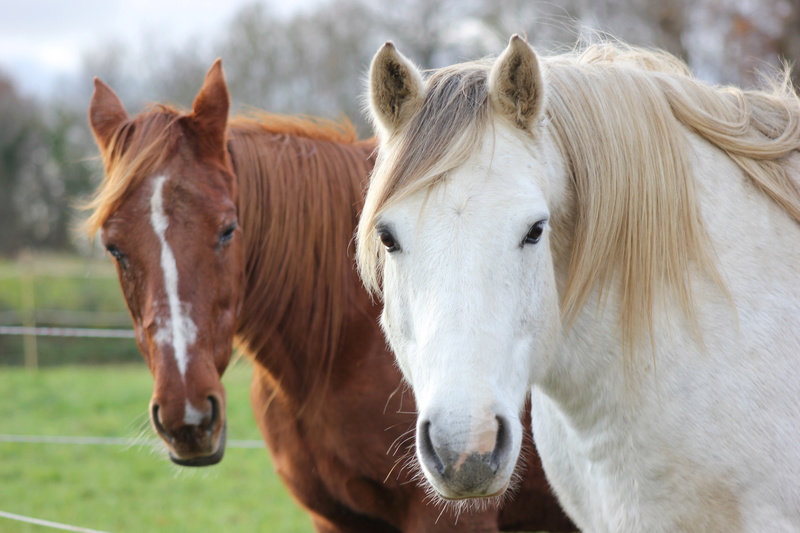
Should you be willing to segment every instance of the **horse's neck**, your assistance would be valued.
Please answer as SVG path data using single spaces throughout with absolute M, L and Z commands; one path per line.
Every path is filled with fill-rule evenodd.
M 341 311 L 342 315 L 337 331 L 332 332 L 329 341 L 337 344 L 331 348 L 319 339 L 308 339 L 314 335 L 308 326 L 310 321 L 308 314 L 299 310 L 308 307 L 300 302 L 280 316 L 270 309 L 261 305 L 260 291 L 251 291 L 251 283 L 245 283 L 246 294 L 238 329 L 239 338 L 256 363 L 265 369 L 272 379 L 272 385 L 288 404 L 298 412 L 308 404 L 313 403 L 315 409 L 320 407 L 319 402 L 312 403 L 313 398 L 323 401 L 326 394 L 336 387 L 337 375 L 348 370 L 346 358 L 361 356 L 358 349 L 343 351 L 342 346 L 352 346 L 352 339 L 367 344 L 380 337 L 377 326 L 378 310 L 363 290 L 353 290 Z M 315 293 L 306 293 L 308 299 L 321 301 L 328 297 L 324 287 L 318 287 Z M 292 288 L 275 286 L 269 290 L 298 292 Z M 346 279 L 341 282 L 355 288 L 357 280 Z
M 284 397 L 301 408 L 312 394 L 322 396 L 318 391 L 330 385 L 333 359 L 339 357 L 340 348 L 353 330 L 359 330 L 363 323 L 375 324 L 376 313 L 353 268 L 343 268 L 338 260 L 345 260 L 347 241 L 328 243 L 324 246 L 307 242 L 300 245 L 330 251 L 327 258 L 304 255 L 303 265 L 295 256 L 273 252 L 298 245 L 293 241 L 302 237 L 273 230 L 272 221 L 285 215 L 280 212 L 269 212 L 269 206 L 264 205 L 272 192 L 264 188 L 265 180 L 275 180 L 274 169 L 262 168 L 258 175 L 240 180 L 240 210 L 257 209 L 258 213 L 240 212 L 244 234 L 252 237 L 247 239 L 245 293 L 238 328 L 239 337 L 256 362 L 267 370 Z M 355 226 L 355 210 L 363 202 L 359 196 L 347 198 L 346 206 L 329 206 L 328 216 L 337 218 L 334 222 L 347 225 L 349 235 Z M 276 239 L 280 246 L 272 247 L 273 253 L 265 253 L 264 239 Z M 330 306 L 326 325 L 318 310 Z M 358 144 L 353 150 L 363 151 L 365 159 L 369 151 Z M 296 216 L 310 216 L 306 211 L 298 209 L 301 214 L 290 213 Z M 294 273 L 308 268 L 313 270 L 302 275 Z M 325 234 L 311 236 L 325 240 Z
M 572 323 L 562 323 L 562 339 L 557 354 L 553 359 L 553 367 L 545 375 L 545 382 L 540 384 L 566 410 L 577 414 L 584 408 L 591 410 L 600 406 L 599 398 L 607 387 L 625 386 L 625 356 L 620 347 L 621 343 L 617 294 L 613 292 L 605 295 L 603 302 L 598 302 L 596 295 L 590 299 Z M 559 298 L 563 299 L 573 235 L 573 206 L 564 205 L 552 221 L 551 246 Z M 594 313 L 601 305 L 605 313 Z M 582 414 L 591 418 L 590 412 L 586 411 Z

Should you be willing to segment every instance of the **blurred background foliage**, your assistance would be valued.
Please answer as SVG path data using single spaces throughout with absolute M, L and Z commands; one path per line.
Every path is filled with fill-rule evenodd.
M 10 77 L 0 74 L 0 256 L 12 257 L 24 248 L 73 251 L 82 247 L 74 229 L 80 216 L 74 203 L 89 193 L 101 174 L 85 116 L 95 75 L 114 87 L 131 113 L 153 100 L 188 107 L 213 59 L 222 57 L 236 112 L 255 107 L 275 112 L 319 115 L 331 118 L 350 117 L 365 137 L 371 134 L 362 114 L 363 79 L 371 57 L 383 41 L 392 40 L 424 69 L 501 52 L 510 34 L 521 31 L 544 53 L 570 48 L 580 38 L 591 38 L 592 32 L 606 32 L 637 45 L 663 48 L 684 58 L 699 76 L 715 83 L 756 84 L 757 70 L 800 58 L 800 0 L 568 0 L 556 3 L 518 0 L 328 0 L 289 17 L 277 15 L 268 3 L 255 3 L 243 7 L 216 39 L 198 35 L 178 45 L 169 45 L 157 35 L 144 35 L 136 50 L 117 41 L 85 52 L 81 74 L 74 79 L 64 79 L 57 93 L 45 100 L 20 95 Z

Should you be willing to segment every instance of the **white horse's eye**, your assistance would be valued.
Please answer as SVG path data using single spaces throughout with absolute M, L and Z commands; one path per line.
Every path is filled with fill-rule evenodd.
M 540 220 L 533 225 L 529 230 L 522 244 L 523 246 L 526 244 L 535 244 L 539 242 L 544 231 L 546 224 L 547 220 Z
M 395 238 L 389 230 L 385 228 L 378 228 L 378 235 L 387 252 L 392 253 L 400 250 L 400 247 Z

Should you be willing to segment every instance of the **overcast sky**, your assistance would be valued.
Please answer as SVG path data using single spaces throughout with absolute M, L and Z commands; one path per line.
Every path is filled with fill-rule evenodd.
M 208 33 L 215 38 L 223 28 L 243 6 L 256 2 L 267 3 L 276 13 L 287 14 L 299 6 L 317 3 L 321 0 L 21 0 L 0 0 L 0 71 L 12 77 L 20 92 L 45 96 L 54 90 L 54 83 L 66 74 L 76 73 L 79 69 L 83 53 L 93 47 L 120 41 L 133 44 L 149 35 L 155 35 L 169 43 L 180 43 L 190 37 Z

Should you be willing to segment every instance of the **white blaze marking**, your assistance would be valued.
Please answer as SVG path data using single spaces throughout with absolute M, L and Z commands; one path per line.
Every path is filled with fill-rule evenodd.
M 185 405 L 185 410 L 184 423 L 188 425 L 199 425 L 202 421 L 204 417 L 203 413 L 199 410 L 195 408 L 187 398 Z
M 151 224 L 161 244 L 161 263 L 164 279 L 165 290 L 167 295 L 170 317 L 159 330 L 156 336 L 156 342 L 163 344 L 172 343 L 173 351 L 181 375 L 185 380 L 185 374 L 188 363 L 188 355 L 187 348 L 195 342 L 197 328 L 189 316 L 185 313 L 178 294 L 178 273 L 176 260 L 166 238 L 166 232 L 169 222 L 163 207 L 163 185 L 168 177 L 160 176 L 155 179 L 153 192 L 150 203 L 151 209 Z M 188 410 L 186 416 L 189 416 Z

